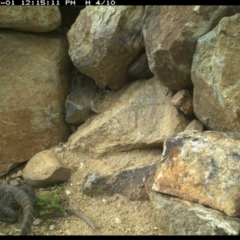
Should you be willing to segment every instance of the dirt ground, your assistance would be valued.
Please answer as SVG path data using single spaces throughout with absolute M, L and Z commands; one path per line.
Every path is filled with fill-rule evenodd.
M 73 170 L 72 174 L 68 182 L 64 183 L 66 195 L 66 200 L 63 207 L 69 207 L 82 213 L 90 219 L 95 224 L 96 230 L 89 227 L 84 221 L 69 213 L 64 213 L 62 217 L 56 217 L 51 224 L 43 221 L 37 226 L 32 226 L 30 234 L 33 235 L 161 235 L 161 231 L 158 228 L 154 220 L 154 211 L 150 201 L 130 201 L 125 197 L 120 194 L 116 194 L 112 196 L 103 195 L 89 196 L 82 193 L 81 189 L 84 178 L 88 173 L 92 173 L 97 171 L 103 174 L 108 174 L 116 170 L 128 168 L 129 169 L 139 166 L 146 165 L 150 160 L 154 162 L 158 160 L 161 154 L 160 149 L 137 150 L 129 152 L 115 154 L 99 159 L 92 159 L 83 154 L 68 151 L 67 147 L 60 145 L 54 149 L 58 155 L 63 159 L 63 162 Z M 17 223 L 11 224 L 0 222 L 0 235 L 18 235 L 19 231 L 16 230 L 21 228 L 22 214 L 20 213 L 19 219 Z M 1 179 L 1 183 L 6 182 L 7 178 Z

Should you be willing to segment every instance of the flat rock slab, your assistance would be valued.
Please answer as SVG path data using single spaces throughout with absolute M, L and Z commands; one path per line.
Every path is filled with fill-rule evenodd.
M 109 109 L 99 114 L 89 123 L 84 124 L 79 127 L 77 131 L 70 136 L 68 143 L 70 149 L 80 149 L 90 153 L 94 156 L 104 155 L 104 154 L 115 151 L 126 151 L 145 148 L 162 146 L 164 140 L 172 134 L 183 131 L 189 122 L 189 120 L 179 111 L 175 108 L 171 102 L 171 99 L 174 93 L 166 87 L 156 78 L 148 80 L 136 81 L 124 88 L 118 98 Z
M 239 235 L 240 231 L 240 219 L 236 218 L 230 217 L 216 210 L 202 206 L 201 204 L 194 203 L 174 197 L 169 196 L 161 193 L 152 192 L 148 194 L 154 208 L 156 225 L 159 227 L 163 235 Z
M 188 200 L 201 203 L 224 212 L 230 216 L 240 216 L 240 134 L 232 132 L 222 132 L 208 131 L 204 132 L 192 131 L 185 131 L 168 138 L 164 143 L 164 148 L 161 162 L 156 172 L 155 178 L 153 186 L 153 190 L 172 195 Z
M 148 194 L 145 189 L 145 180 L 152 175 L 154 175 L 157 167 L 158 163 L 155 163 L 133 169 L 127 170 L 117 171 L 110 175 L 101 175 L 98 173 L 88 174 L 85 179 L 83 185 L 83 192 L 86 194 L 105 194 L 112 195 L 116 193 L 119 193 L 125 196 L 129 199 L 134 201 L 145 200 L 149 200 Z

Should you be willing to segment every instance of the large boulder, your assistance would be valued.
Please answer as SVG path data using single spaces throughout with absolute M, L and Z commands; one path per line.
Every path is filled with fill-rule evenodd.
M 164 143 L 164 148 L 160 165 L 156 172 L 155 179 L 153 186 L 153 190 L 172 195 L 188 200 L 200 203 L 224 212 L 230 216 L 240 216 L 240 166 L 239 162 L 240 158 L 240 134 L 232 132 L 227 133 L 211 131 L 202 132 L 194 131 L 184 131 L 168 138 Z
M 156 77 L 149 80 L 136 81 L 122 89 L 120 95 L 108 110 L 104 111 L 89 123 L 81 125 L 76 132 L 71 135 L 68 141 L 69 148 L 79 148 L 90 153 L 98 155 L 113 151 L 124 151 L 143 148 L 162 146 L 163 142 L 169 135 L 183 131 L 189 122 L 189 120 L 179 111 L 175 108 L 171 102 L 174 93 L 162 84 Z
M 36 153 L 66 140 L 69 134 L 68 127 L 65 121 L 64 104 L 67 94 L 68 80 L 68 71 L 69 59 L 67 51 L 68 46 L 66 40 L 52 35 L 39 35 L 19 33 L 7 30 L 2 30 L 0 34 L 0 98 L 0 133 L 0 175 L 5 174 L 15 163 L 19 163 L 28 160 Z
M 217 5 L 213 6 L 198 6 L 190 5 L 188 6 L 146 6 L 145 16 L 144 14 L 143 32 L 144 40 L 150 69 L 159 79 L 166 86 L 173 90 L 180 90 L 186 88 L 192 87 L 191 76 L 191 68 L 192 60 L 198 38 L 209 32 L 211 30 L 218 24 L 219 20 L 225 16 L 230 16 L 240 11 L 240 6 L 221 6 Z
M 113 89 L 117 89 L 124 85 L 127 79 L 126 73 L 131 63 L 143 47 L 142 28 L 142 19 L 144 12 L 144 6 L 88 6 L 82 10 L 67 35 L 70 47 L 69 48 L 69 54 L 75 66 L 84 74 L 92 78 L 101 87 L 107 86 Z
M 240 76 L 240 52 L 239 48 L 240 28 L 240 14 L 237 14 L 231 17 L 226 17 L 221 20 L 216 28 L 212 31 L 198 39 L 198 43 L 196 49 L 193 60 L 192 69 L 192 79 L 194 86 L 194 92 L 193 103 L 194 111 L 198 119 L 209 129 L 220 131 L 235 131 L 240 132 L 240 86 L 239 82 Z
M 18 31 L 31 32 L 49 32 L 54 30 L 61 25 L 61 14 L 59 10 L 58 6 L 43 6 L 45 7 L 39 6 L 1 6 L 0 11 L 0 28 L 8 28 L 13 29 Z
M 154 192 L 150 192 L 149 196 L 153 206 L 155 214 L 155 220 L 156 224 L 161 231 L 162 235 L 239 235 L 240 231 L 240 219 L 235 217 L 236 218 L 230 217 L 214 209 L 209 208 L 202 205 L 167 195 Z

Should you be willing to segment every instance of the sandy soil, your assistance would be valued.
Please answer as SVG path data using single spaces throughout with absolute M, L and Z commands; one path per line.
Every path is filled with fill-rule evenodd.
M 146 165 L 150 160 L 154 162 L 158 160 L 161 153 L 159 149 L 152 149 L 115 154 L 99 159 L 91 159 L 87 156 L 78 152 L 74 153 L 69 151 L 65 146 L 59 146 L 54 149 L 63 160 L 73 171 L 68 183 L 64 183 L 66 194 L 66 198 L 64 202 L 64 206 L 79 211 L 88 217 L 96 226 L 95 230 L 88 226 L 84 221 L 69 213 L 64 213 L 63 216 L 56 217 L 51 224 L 43 221 L 37 226 L 32 226 L 30 234 L 33 235 L 161 235 L 161 232 L 156 225 L 154 218 L 154 211 L 149 201 L 130 201 L 125 197 L 119 194 L 111 196 L 104 195 L 90 196 L 82 193 L 81 189 L 84 178 L 88 173 L 92 173 L 97 171 L 103 174 L 108 174 L 116 170 L 128 168 L 129 169 L 139 166 Z M 19 219 L 17 223 L 11 224 L 0 222 L 0 234 L 5 235 L 11 234 L 16 236 L 20 233 L 16 230 L 21 228 L 22 213 L 19 213 Z M 10 177 L 1 178 L 1 183 L 6 182 Z

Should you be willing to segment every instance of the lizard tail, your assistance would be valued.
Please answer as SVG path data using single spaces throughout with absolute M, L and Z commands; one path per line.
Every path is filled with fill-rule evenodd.
M 27 235 L 29 232 L 32 225 L 33 219 L 33 214 L 34 210 L 33 208 L 33 204 L 31 200 L 27 194 L 22 190 L 15 194 L 15 198 L 16 200 L 21 206 L 23 210 L 23 214 L 24 216 L 21 231 L 21 235 Z

